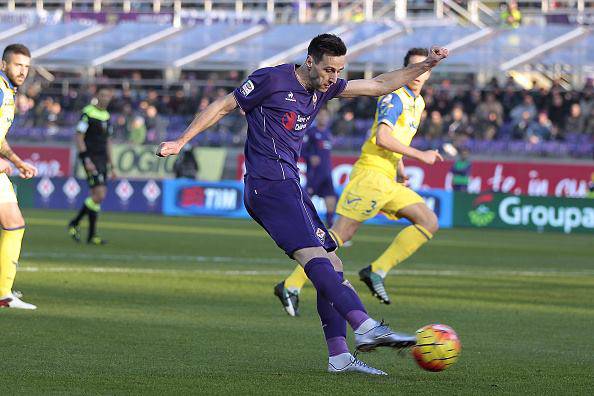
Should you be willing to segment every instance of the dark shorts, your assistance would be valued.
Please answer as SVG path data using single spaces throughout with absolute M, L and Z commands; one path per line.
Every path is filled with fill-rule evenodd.
M 320 219 L 309 197 L 299 184 L 298 180 L 290 179 L 279 181 L 273 181 L 262 179 L 256 179 L 246 176 L 245 181 L 244 200 L 246 208 L 251 217 L 263 227 L 281 249 L 291 258 L 296 250 L 311 247 L 322 247 L 329 252 L 336 250 L 337 246 L 329 234 L 324 224 Z
M 106 185 L 107 179 L 107 159 L 99 158 L 92 158 L 91 156 L 91 160 L 96 168 L 96 172 L 88 172 L 84 167 L 87 179 L 90 188 L 98 186 Z
M 332 177 L 330 176 L 320 180 L 315 180 L 310 183 L 308 177 L 308 183 L 306 189 L 310 197 L 315 195 L 322 198 L 332 196 L 336 196 L 333 184 Z

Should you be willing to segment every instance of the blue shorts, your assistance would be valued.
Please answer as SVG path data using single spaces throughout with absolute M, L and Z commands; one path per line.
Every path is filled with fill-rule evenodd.
M 310 183 L 310 178 L 308 178 L 308 182 L 306 187 L 307 193 L 311 196 L 317 195 L 316 196 L 324 198 L 330 196 L 336 196 L 333 184 L 332 177 L 330 176 L 320 180 L 313 180 Z
M 298 250 L 310 247 L 322 247 L 329 252 L 336 250 L 337 246 L 319 217 L 311 201 L 296 179 L 274 181 L 263 179 L 257 179 L 245 176 L 244 200 L 245 206 L 251 217 L 263 227 L 281 249 L 290 257 Z

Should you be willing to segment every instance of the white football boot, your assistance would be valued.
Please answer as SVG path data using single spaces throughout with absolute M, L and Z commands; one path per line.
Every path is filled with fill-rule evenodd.
M 349 353 L 344 353 L 330 358 L 329 357 L 328 372 L 335 373 L 353 372 L 357 372 L 372 375 L 377 375 L 386 376 L 387 373 L 375 368 L 369 366 Z
M 14 292 L 9 295 L 4 297 L 0 297 L 0 308 L 4 307 L 7 308 L 20 309 L 29 310 L 33 310 L 37 309 L 37 306 L 25 302 L 20 299 Z

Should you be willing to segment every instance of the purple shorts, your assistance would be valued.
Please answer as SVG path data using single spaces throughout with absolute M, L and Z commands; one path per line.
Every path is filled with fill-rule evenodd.
M 337 246 L 319 217 L 311 201 L 296 179 L 274 181 L 263 179 L 257 179 L 245 176 L 244 200 L 245 206 L 251 217 L 263 227 L 281 249 L 291 258 L 296 250 L 311 247 L 322 247 L 328 252 L 336 250 Z
M 336 196 L 333 184 L 332 177 L 330 176 L 320 180 L 315 180 L 310 183 L 310 179 L 308 177 L 308 183 L 306 189 L 309 195 L 312 196 L 316 195 L 316 196 L 324 198 L 330 196 Z

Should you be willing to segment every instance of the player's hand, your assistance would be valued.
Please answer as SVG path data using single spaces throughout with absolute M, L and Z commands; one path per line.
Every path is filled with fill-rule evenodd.
M 16 166 L 20 173 L 20 177 L 25 179 L 29 179 L 36 176 L 38 172 L 37 168 L 34 166 L 25 162 L 22 162 L 17 165 Z
M 397 182 L 402 184 L 406 187 L 408 187 L 410 184 L 410 180 L 409 182 L 410 177 L 404 173 L 399 173 L 397 177 Z
M 441 60 L 446 58 L 448 56 L 449 52 L 448 48 L 433 46 L 430 51 L 427 60 L 431 68 L 435 67 Z
M 83 164 L 84 167 L 87 172 L 92 174 L 97 172 L 96 166 L 94 164 L 91 159 L 87 157 L 87 158 L 84 159 Z
M 156 152 L 156 155 L 160 157 L 167 157 L 173 155 L 177 155 L 181 150 L 183 146 L 183 144 L 182 144 L 177 141 L 169 141 L 165 142 L 162 142 L 159 146 Z
M 426 164 L 431 165 L 438 161 L 443 161 L 443 157 L 441 156 L 437 150 L 429 150 L 421 152 L 421 154 L 419 160 Z
M 12 167 L 9 161 L 0 158 L 0 173 L 4 173 L 8 175 L 9 177 L 12 173 Z

